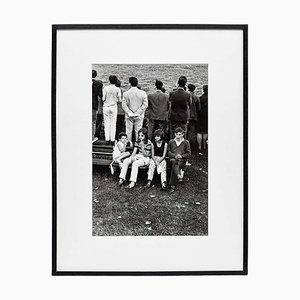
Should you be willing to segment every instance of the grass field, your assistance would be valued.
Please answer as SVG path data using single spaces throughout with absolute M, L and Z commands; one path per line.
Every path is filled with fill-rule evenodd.
M 196 88 L 195 93 L 199 95 L 202 94 L 202 88 L 204 84 L 208 84 L 208 64 L 138 64 L 140 65 L 110 64 L 101 65 L 99 64 L 95 64 L 91 67 L 96 70 L 98 74 L 98 78 L 102 80 L 104 84 L 104 86 L 108 84 L 108 77 L 111 75 L 116 75 L 121 82 L 122 89 L 127 90 L 130 88 L 128 81 L 129 77 L 133 76 L 137 77 L 142 88 L 147 94 L 155 91 L 154 83 L 156 79 L 162 80 L 167 93 L 173 90 L 176 86 L 179 77 L 183 75 L 187 77 L 189 83 L 195 84 Z
M 119 188 L 117 186 L 118 178 L 117 174 L 111 175 L 108 167 L 103 166 L 95 166 L 93 172 L 93 236 L 159 236 L 208 235 L 208 220 L 207 216 L 208 212 L 208 191 L 207 158 L 194 154 L 189 161 L 191 163 L 186 172 L 183 183 L 179 185 L 176 191 L 171 194 L 167 191 L 162 191 L 160 187 L 160 180 L 158 175 L 154 176 L 153 185 L 150 189 L 144 188 L 147 177 L 146 170 L 141 170 L 136 187 L 130 190 L 126 189 L 126 185 Z

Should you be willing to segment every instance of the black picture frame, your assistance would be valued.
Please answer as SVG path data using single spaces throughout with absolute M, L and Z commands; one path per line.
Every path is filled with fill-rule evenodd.
M 52 143 L 52 275 L 57 276 L 151 276 L 208 275 L 248 275 L 248 25 L 232 24 L 57 24 L 52 26 L 52 74 L 51 81 L 52 88 L 51 103 L 51 121 Z M 57 137 L 56 122 L 56 98 L 57 76 L 57 32 L 68 30 L 202 30 L 237 30 L 242 31 L 243 35 L 243 270 L 213 271 L 58 271 L 57 268 L 57 146 L 56 141 Z

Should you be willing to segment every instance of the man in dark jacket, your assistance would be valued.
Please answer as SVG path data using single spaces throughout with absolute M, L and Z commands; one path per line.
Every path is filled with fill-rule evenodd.
M 97 71 L 96 70 L 92 70 L 92 119 L 93 123 L 92 136 L 98 138 L 100 137 L 100 133 L 103 117 L 103 110 L 102 95 L 103 97 L 102 91 L 103 85 L 102 81 L 98 80 L 95 79 L 97 75 Z M 100 104 L 99 102 L 100 99 Z
M 151 140 L 153 136 L 153 132 L 157 129 L 162 129 L 166 134 L 166 130 L 169 110 L 169 105 L 168 96 L 164 93 L 162 91 L 163 84 L 160 80 L 156 80 L 155 84 L 157 91 L 148 95 L 148 115 L 149 119 L 148 126 L 148 135 Z
M 185 91 L 185 87 L 186 81 L 184 77 L 180 77 L 178 81 L 178 88 L 174 91 L 170 92 L 169 100 L 171 104 L 170 117 L 170 124 L 171 138 L 175 138 L 175 130 L 177 127 L 181 127 L 185 133 L 186 135 L 187 130 L 187 126 L 189 115 L 189 107 L 191 104 L 191 94 Z
M 170 158 L 171 172 L 170 179 L 169 183 L 171 187 L 170 192 L 173 193 L 178 182 L 182 182 L 184 173 L 186 169 L 186 161 L 191 154 L 190 144 L 188 140 L 184 139 L 184 133 L 183 129 L 179 127 L 175 129 L 175 138 L 171 140 L 168 144 L 168 157 Z

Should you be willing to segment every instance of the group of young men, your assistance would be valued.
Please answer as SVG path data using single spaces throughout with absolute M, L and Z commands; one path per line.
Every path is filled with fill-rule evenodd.
M 197 140 L 198 144 L 199 154 L 204 154 L 207 145 L 207 142 L 208 86 L 203 85 L 203 94 L 200 98 L 194 94 L 195 88 L 195 84 L 189 84 L 186 91 L 187 78 L 184 76 L 179 77 L 178 82 L 178 87 L 167 95 L 165 92 L 162 81 L 158 80 L 155 81 L 156 92 L 147 95 L 145 91 L 141 90 L 138 84 L 138 79 L 135 77 L 129 77 L 130 89 L 122 93 L 120 86 L 122 85 L 115 75 L 109 76 L 109 84 L 103 88 L 103 84 L 100 80 L 96 80 L 97 73 L 94 69 L 92 72 L 93 83 L 92 87 L 93 93 L 93 139 L 99 139 L 103 118 L 104 120 L 104 127 L 105 141 L 113 143 L 117 135 L 122 131 L 125 123 L 125 129 L 128 139 L 132 141 L 138 136 L 138 131 L 143 127 L 147 127 L 149 139 L 153 139 L 153 132 L 157 129 L 162 129 L 165 133 L 167 139 L 173 139 L 175 136 L 175 129 L 179 127 L 183 129 L 186 137 L 188 132 L 196 133 Z

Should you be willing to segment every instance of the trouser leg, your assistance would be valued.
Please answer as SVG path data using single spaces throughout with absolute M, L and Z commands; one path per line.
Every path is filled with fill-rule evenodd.
M 92 112 L 92 137 L 93 139 L 95 135 L 96 125 L 96 117 L 97 111 L 93 109 Z
M 124 124 L 124 120 L 125 116 L 123 115 L 119 115 L 121 114 L 117 115 L 116 128 L 116 133 L 115 137 L 117 140 L 119 133 L 123 131 Z
M 130 181 L 135 182 L 136 184 L 138 173 L 139 167 L 142 166 L 146 165 L 147 164 L 146 160 L 148 159 L 144 158 L 142 158 L 137 160 L 136 160 L 132 163 L 132 167 Z
M 110 127 L 110 139 L 111 141 L 115 141 L 116 130 L 117 114 L 117 106 L 115 106 L 111 108 L 111 112 Z
M 123 161 L 123 162 L 121 170 L 119 177 L 120 178 L 124 180 L 126 179 L 126 176 L 129 165 L 132 163 L 131 157 L 127 158 Z
M 133 126 L 133 122 L 131 118 L 125 118 L 126 132 L 128 139 L 128 140 L 132 141 L 132 134 Z
M 178 123 L 173 121 L 171 121 L 170 124 L 170 139 L 174 139 L 175 135 L 175 130 L 178 126 Z
M 138 132 L 142 127 L 143 122 L 143 118 L 136 118 L 134 121 L 135 135 L 135 139 L 138 140 Z
M 149 119 L 148 126 L 148 135 L 150 140 L 152 140 L 153 136 L 153 134 L 155 126 L 155 120 Z
M 108 107 L 103 107 L 104 126 L 105 140 L 108 141 L 110 140 L 110 111 Z
M 150 162 L 148 170 L 148 180 L 151 180 L 152 181 L 154 174 L 155 169 L 156 167 L 155 163 L 153 159 L 151 159 Z
M 95 137 L 100 138 L 100 134 L 102 125 L 103 118 L 103 114 L 98 113 L 97 116 L 96 120 L 96 124 Z
M 161 173 L 161 182 L 162 184 L 166 182 L 167 181 L 166 176 L 167 178 L 167 174 L 166 161 L 164 160 L 160 163 Z
M 157 121 L 156 125 L 157 129 L 159 129 L 163 130 L 164 134 L 166 135 L 167 122 L 165 121 Z
M 177 185 L 178 181 L 178 176 L 177 176 L 179 173 L 179 169 L 178 162 L 177 160 L 172 158 L 173 159 L 170 159 L 171 168 L 171 172 L 169 184 L 172 185 Z

